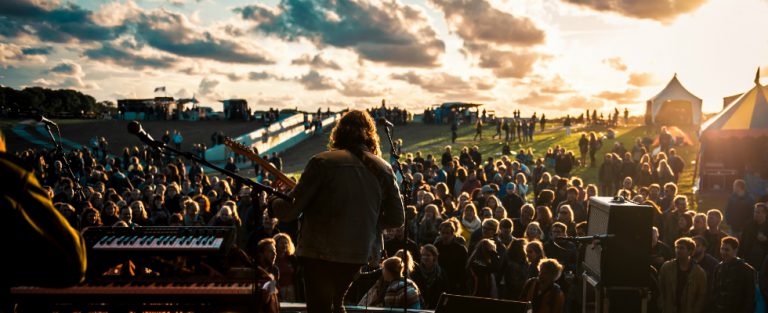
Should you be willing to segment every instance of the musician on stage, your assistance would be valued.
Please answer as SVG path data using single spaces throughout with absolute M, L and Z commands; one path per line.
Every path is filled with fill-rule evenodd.
M 84 277 L 86 266 L 85 245 L 79 234 L 53 206 L 50 198 L 39 182 L 31 169 L 26 167 L 22 162 L 6 152 L 5 141 L 0 131 L 0 201 L 2 238 L 7 252 L 2 273 L 3 289 L 0 296 L 0 312 L 7 311 L 11 312 L 9 294 L 9 287 L 21 285 L 51 287 L 66 287 L 79 283 Z
M 290 194 L 295 199 L 291 202 L 272 197 L 269 202 L 275 216 L 282 221 L 290 221 L 300 218 L 301 226 L 296 253 L 304 267 L 306 287 L 306 301 L 308 312 L 344 312 L 343 299 L 355 275 L 374 249 L 381 249 L 381 229 L 400 227 L 404 221 L 404 208 L 393 170 L 389 164 L 380 157 L 379 139 L 374 121 L 366 111 L 352 110 L 344 115 L 333 129 L 330 136 L 329 151 L 317 154 L 309 161 L 297 185 Z

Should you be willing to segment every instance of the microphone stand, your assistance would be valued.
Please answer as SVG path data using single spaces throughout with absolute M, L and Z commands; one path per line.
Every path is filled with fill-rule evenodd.
M 408 264 L 409 260 L 409 255 L 407 247 L 409 236 L 409 224 L 408 213 L 407 210 L 404 214 L 404 218 L 403 259 L 403 282 L 404 286 L 403 291 L 404 297 L 403 312 L 408 313 L 407 292 L 408 283 L 407 281 L 409 274 Z M 394 144 L 392 139 L 390 126 L 385 122 L 384 127 L 391 148 L 390 151 L 390 155 L 397 163 L 397 169 L 403 178 L 403 183 L 401 189 L 401 193 L 403 194 L 406 201 L 403 201 L 407 204 L 410 197 L 410 187 L 411 182 L 406 180 L 404 173 L 402 169 L 402 164 L 398 161 L 400 157 L 396 152 Z
M 215 165 L 191 152 L 186 152 L 179 149 L 173 148 L 161 141 L 153 140 L 152 144 L 147 144 L 151 147 L 163 153 L 163 150 L 168 150 L 187 159 L 195 161 L 215 170 L 234 179 L 237 182 L 243 185 L 246 185 L 257 191 L 262 191 L 274 195 L 287 201 L 293 201 L 292 197 L 271 187 L 262 184 L 251 180 L 225 169 Z
M 76 178 L 67 159 L 62 146 L 60 142 L 61 135 L 60 130 L 57 125 L 57 131 L 59 135 L 59 141 L 56 140 L 52 132 L 51 127 L 48 123 L 44 123 L 49 136 L 55 147 L 54 151 L 54 159 L 58 159 L 62 162 L 65 173 L 73 181 L 75 193 L 78 198 L 78 210 L 81 203 L 86 200 L 86 197 L 79 179 Z

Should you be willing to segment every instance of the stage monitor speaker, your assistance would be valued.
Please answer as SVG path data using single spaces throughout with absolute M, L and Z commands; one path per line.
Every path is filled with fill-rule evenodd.
M 495 313 L 526 313 L 531 312 L 531 307 L 529 302 L 524 302 L 486 298 L 466 296 L 443 293 L 440 297 L 434 313 L 461 313 L 472 312 Z
M 652 207 L 627 201 L 622 198 L 600 197 L 591 197 L 589 203 L 588 230 L 587 236 L 607 234 L 613 235 L 613 238 L 603 240 L 600 244 L 585 248 L 584 264 L 587 273 L 596 277 L 602 286 L 633 287 L 650 287 L 650 276 L 651 230 L 654 211 Z

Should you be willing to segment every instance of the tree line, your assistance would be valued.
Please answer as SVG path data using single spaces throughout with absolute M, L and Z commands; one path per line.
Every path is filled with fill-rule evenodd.
M 67 89 L 59 89 L 55 90 L 41 87 L 27 87 L 22 90 L 18 90 L 8 87 L 0 86 L 0 117 L 15 118 L 28 117 L 40 114 L 47 116 L 62 118 L 70 117 L 75 118 L 96 117 L 101 113 L 114 111 L 116 108 L 113 102 L 109 101 L 98 101 L 93 97 L 75 90 Z

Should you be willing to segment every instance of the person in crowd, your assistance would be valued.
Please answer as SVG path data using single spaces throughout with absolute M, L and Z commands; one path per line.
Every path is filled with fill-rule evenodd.
M 599 169 L 598 177 L 599 179 L 601 190 L 600 192 L 603 194 L 611 195 L 615 193 L 613 183 L 616 175 L 613 157 L 613 154 L 608 153 L 604 155 L 604 160 Z
M 745 226 L 740 237 L 739 257 L 743 258 L 746 262 L 754 268 L 757 268 L 762 265 L 763 261 L 768 253 L 768 222 L 765 221 L 768 214 L 768 204 L 759 202 L 754 205 L 752 221 Z
M 499 223 L 499 230 L 498 238 L 505 250 L 512 242 L 517 239 L 513 236 L 513 231 L 514 225 L 511 219 L 507 218 L 502 218 Z
M 501 261 L 501 266 L 500 271 L 501 279 L 499 283 L 499 295 L 502 299 L 513 300 L 519 299 L 524 284 L 528 278 L 528 262 L 526 256 L 525 247 L 527 243 L 524 239 L 514 239 L 510 244 L 503 255 Z
M 582 133 L 578 143 L 580 154 L 580 165 L 583 167 L 587 167 L 587 161 L 586 163 L 588 153 L 589 151 L 589 140 L 587 137 L 586 133 Z
M 686 234 L 681 232 L 680 218 L 688 211 L 688 204 L 687 197 L 680 195 L 674 199 L 673 209 L 663 214 L 663 222 L 662 224 L 664 228 L 661 234 L 661 239 L 670 246 L 673 245 L 676 240 Z
M 279 233 L 273 237 L 276 247 L 276 258 L 275 265 L 280 273 L 278 282 L 279 296 L 280 301 L 293 302 L 297 302 L 301 297 L 304 291 L 303 288 L 299 263 L 295 253 L 295 247 L 291 238 L 285 233 Z
M 573 217 L 573 212 L 569 205 L 563 205 L 556 211 L 558 212 L 556 218 L 555 222 L 561 223 L 565 225 L 567 229 L 567 236 L 575 236 L 575 226 L 576 224 Z
M 471 240 L 471 234 L 480 229 L 482 225 L 481 220 L 477 215 L 476 207 L 473 203 L 469 203 L 464 206 L 461 222 L 462 230 L 461 236 L 465 239 L 468 244 Z
M 751 195 L 747 193 L 745 180 L 738 179 L 733 182 L 733 192 L 728 199 L 725 209 L 725 222 L 731 227 L 733 234 L 738 236 L 750 222 L 753 211 L 754 199 Z
M 590 167 L 595 167 L 596 165 L 596 161 L 595 156 L 597 152 L 600 148 L 602 144 L 601 143 L 598 139 L 596 134 L 594 132 L 590 132 L 589 135 L 589 143 L 588 150 L 590 157 Z
M 533 221 L 528 224 L 525 231 L 525 239 L 529 241 L 537 241 L 541 242 L 543 239 L 544 232 L 541 227 L 539 223 L 540 222 Z
M 464 292 L 466 284 L 465 273 L 465 267 L 468 256 L 468 252 L 463 237 L 457 235 L 460 231 L 458 228 L 460 224 L 451 222 L 456 220 L 454 217 L 453 219 L 444 221 L 440 226 L 440 236 L 436 240 L 434 244 L 438 251 L 439 257 L 437 261 L 439 265 L 445 272 L 449 282 L 448 292 L 456 294 Z
M 309 162 L 291 195 L 296 198 L 291 202 L 274 197 L 269 199 L 269 206 L 276 216 L 285 221 L 293 221 L 303 214 L 301 232 L 296 252 L 304 267 L 306 289 L 313 292 L 306 295 L 307 308 L 321 312 L 343 312 L 343 298 L 354 276 L 367 261 L 371 252 L 376 250 L 374 243 L 380 241 L 380 228 L 400 227 L 404 220 L 404 207 L 391 166 L 380 157 L 379 140 L 373 120 L 366 111 L 351 110 L 341 117 L 331 132 L 329 146 L 332 150 L 315 155 Z M 329 217 L 335 222 L 349 227 L 327 228 Z M 354 236 L 349 236 L 350 227 L 357 229 Z
M 533 222 L 536 216 L 536 211 L 534 207 L 530 204 L 526 204 L 521 208 L 520 219 L 514 221 L 518 223 L 516 224 L 513 229 L 513 235 L 517 238 L 521 238 L 525 236 L 527 232 L 528 226 L 531 222 Z
M 722 257 L 722 261 L 715 269 L 708 298 L 707 306 L 710 312 L 716 313 L 735 312 L 743 313 L 754 312 L 755 302 L 755 278 L 756 274 L 754 268 L 737 256 L 739 248 L 739 240 L 733 237 L 728 236 L 721 239 L 720 247 L 720 253 Z M 765 285 L 761 283 L 761 290 L 765 290 Z
M 394 256 L 383 261 L 381 267 L 382 268 L 381 277 L 366 294 L 360 302 L 366 306 L 372 306 L 396 308 L 421 309 L 421 293 L 418 287 L 411 279 L 402 280 L 403 272 L 405 267 L 400 257 Z
M 265 238 L 258 242 L 256 250 L 257 252 L 255 259 L 255 277 L 260 287 L 258 293 L 260 298 L 258 302 L 259 307 L 257 309 L 258 312 L 274 313 L 280 312 L 278 294 L 278 284 L 279 278 L 278 271 L 275 265 L 276 255 L 276 247 L 275 240 L 271 238 Z
M 544 250 L 546 255 L 550 258 L 556 259 L 564 266 L 566 270 L 571 272 L 576 270 L 577 256 L 577 246 L 570 242 L 557 240 L 567 236 L 568 229 L 566 225 L 557 221 L 551 227 L 549 239 L 544 244 Z
M 672 148 L 669 151 L 668 159 L 669 159 L 668 163 L 676 179 L 675 183 L 683 171 L 685 167 L 685 162 L 683 158 L 678 155 L 676 149 Z
M 572 219 L 576 222 L 581 222 L 587 220 L 587 210 L 582 203 L 578 198 L 579 193 L 579 189 L 575 187 L 567 187 L 567 197 L 565 201 L 558 204 L 557 206 L 558 208 L 568 204 L 572 212 Z
M 709 244 L 704 236 L 696 236 L 692 238 L 696 244 L 696 247 L 691 258 L 693 262 L 697 264 L 702 267 L 707 275 L 707 281 L 709 285 L 711 285 L 715 267 L 719 264 L 719 260 L 716 259 L 712 256 L 707 253 L 706 252 Z
M 419 252 L 417 243 L 410 236 L 405 244 L 405 236 L 406 232 L 405 227 L 397 227 L 399 228 L 394 228 L 392 232 L 394 236 L 390 239 L 385 241 L 384 246 L 387 255 L 392 256 L 398 251 L 404 248 L 417 258 L 419 258 Z
M 658 271 L 664 263 L 674 257 L 674 252 L 671 247 L 664 242 L 659 240 L 659 231 L 657 227 L 652 227 L 651 253 L 650 257 L 651 261 L 651 265 Z
M 498 298 L 498 292 L 495 275 L 498 271 L 500 266 L 500 258 L 497 252 L 497 247 L 494 241 L 490 239 L 483 239 L 477 245 L 468 259 L 466 268 L 468 279 L 468 294 L 471 296 L 491 298 Z
M 675 258 L 664 263 L 659 272 L 659 306 L 663 312 L 703 312 L 707 300 L 706 296 L 707 290 L 707 279 L 705 271 L 699 265 L 692 261 L 691 257 L 696 247 L 695 243 L 691 238 L 686 237 L 675 240 Z
M 709 244 L 707 251 L 707 253 L 713 256 L 719 260 L 721 259 L 720 254 L 720 245 L 721 239 L 728 235 L 721 229 L 721 224 L 723 217 L 722 213 L 716 209 L 710 209 L 707 213 L 707 231 L 704 236 Z
M 527 274 L 528 277 L 534 277 L 538 276 L 539 272 L 538 265 L 541 259 L 545 259 L 546 257 L 544 250 L 543 245 L 540 240 L 530 241 L 526 240 L 525 249 L 525 253 L 528 265 Z
M 520 211 L 521 207 L 525 204 L 525 200 L 517 193 L 517 189 L 515 184 L 511 182 L 507 182 L 505 186 L 506 194 L 502 197 L 501 202 L 502 206 L 507 210 L 507 216 L 511 218 L 520 218 Z
M 435 309 L 438 303 L 438 300 L 441 294 L 449 290 L 449 282 L 446 274 L 439 264 L 439 253 L 438 248 L 431 244 L 426 244 L 421 247 L 420 254 L 421 255 L 420 262 L 411 276 L 416 284 L 421 293 L 423 301 L 423 308 L 431 310 Z
M 439 227 L 443 221 L 442 215 L 440 214 L 438 206 L 434 204 L 427 204 L 424 209 L 424 214 L 419 222 L 418 230 L 418 234 L 417 236 L 419 245 L 429 244 L 433 243 L 439 235 Z
M 563 267 L 557 260 L 545 258 L 539 261 L 538 265 L 538 275 L 527 280 L 523 289 L 521 300 L 530 302 L 534 312 L 545 313 L 555 313 L 564 311 L 565 303 L 565 295 L 558 284 L 554 283 L 561 277 L 563 271 Z

